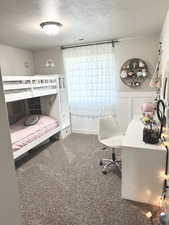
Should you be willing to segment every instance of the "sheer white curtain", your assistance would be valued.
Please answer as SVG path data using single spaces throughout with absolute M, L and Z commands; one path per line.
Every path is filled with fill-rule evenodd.
M 81 47 L 71 48 L 63 50 L 64 63 L 66 75 L 68 86 L 68 96 L 70 107 L 71 113 L 76 116 L 85 117 L 95 118 L 114 114 L 116 110 L 117 101 L 116 74 L 116 67 L 114 49 L 111 44 L 100 44 L 102 45 L 97 45 Z

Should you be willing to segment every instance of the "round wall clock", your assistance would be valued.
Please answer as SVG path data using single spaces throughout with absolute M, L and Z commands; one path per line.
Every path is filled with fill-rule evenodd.
M 133 58 L 128 60 L 122 65 L 120 72 L 120 77 L 123 83 L 129 87 L 139 87 L 144 81 L 147 77 L 149 73 L 148 70 L 147 64 L 141 59 L 137 58 Z

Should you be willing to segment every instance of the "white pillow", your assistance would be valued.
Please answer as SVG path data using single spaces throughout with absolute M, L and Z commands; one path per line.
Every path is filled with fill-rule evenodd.
M 37 123 L 39 119 L 39 116 L 35 114 L 36 115 L 32 115 L 28 116 L 24 122 L 24 125 L 27 126 L 31 126 Z

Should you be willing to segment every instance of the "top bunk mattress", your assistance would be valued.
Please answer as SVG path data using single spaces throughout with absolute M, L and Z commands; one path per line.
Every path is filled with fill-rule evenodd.
M 10 126 L 10 130 L 12 147 L 13 151 L 16 151 L 20 149 L 26 145 L 37 139 L 53 129 L 55 129 L 59 126 L 58 121 L 48 116 L 44 115 L 39 115 L 39 121 L 35 124 L 31 126 L 25 126 L 24 123 L 26 117 L 23 118 L 18 121 L 14 124 Z

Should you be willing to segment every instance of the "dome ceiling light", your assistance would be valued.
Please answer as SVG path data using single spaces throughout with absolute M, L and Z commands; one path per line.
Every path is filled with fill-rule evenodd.
M 41 28 L 43 29 L 46 34 L 51 35 L 57 35 L 55 34 L 59 33 L 60 29 L 62 26 L 62 24 L 58 22 L 50 21 L 46 22 L 44 22 L 40 24 Z

